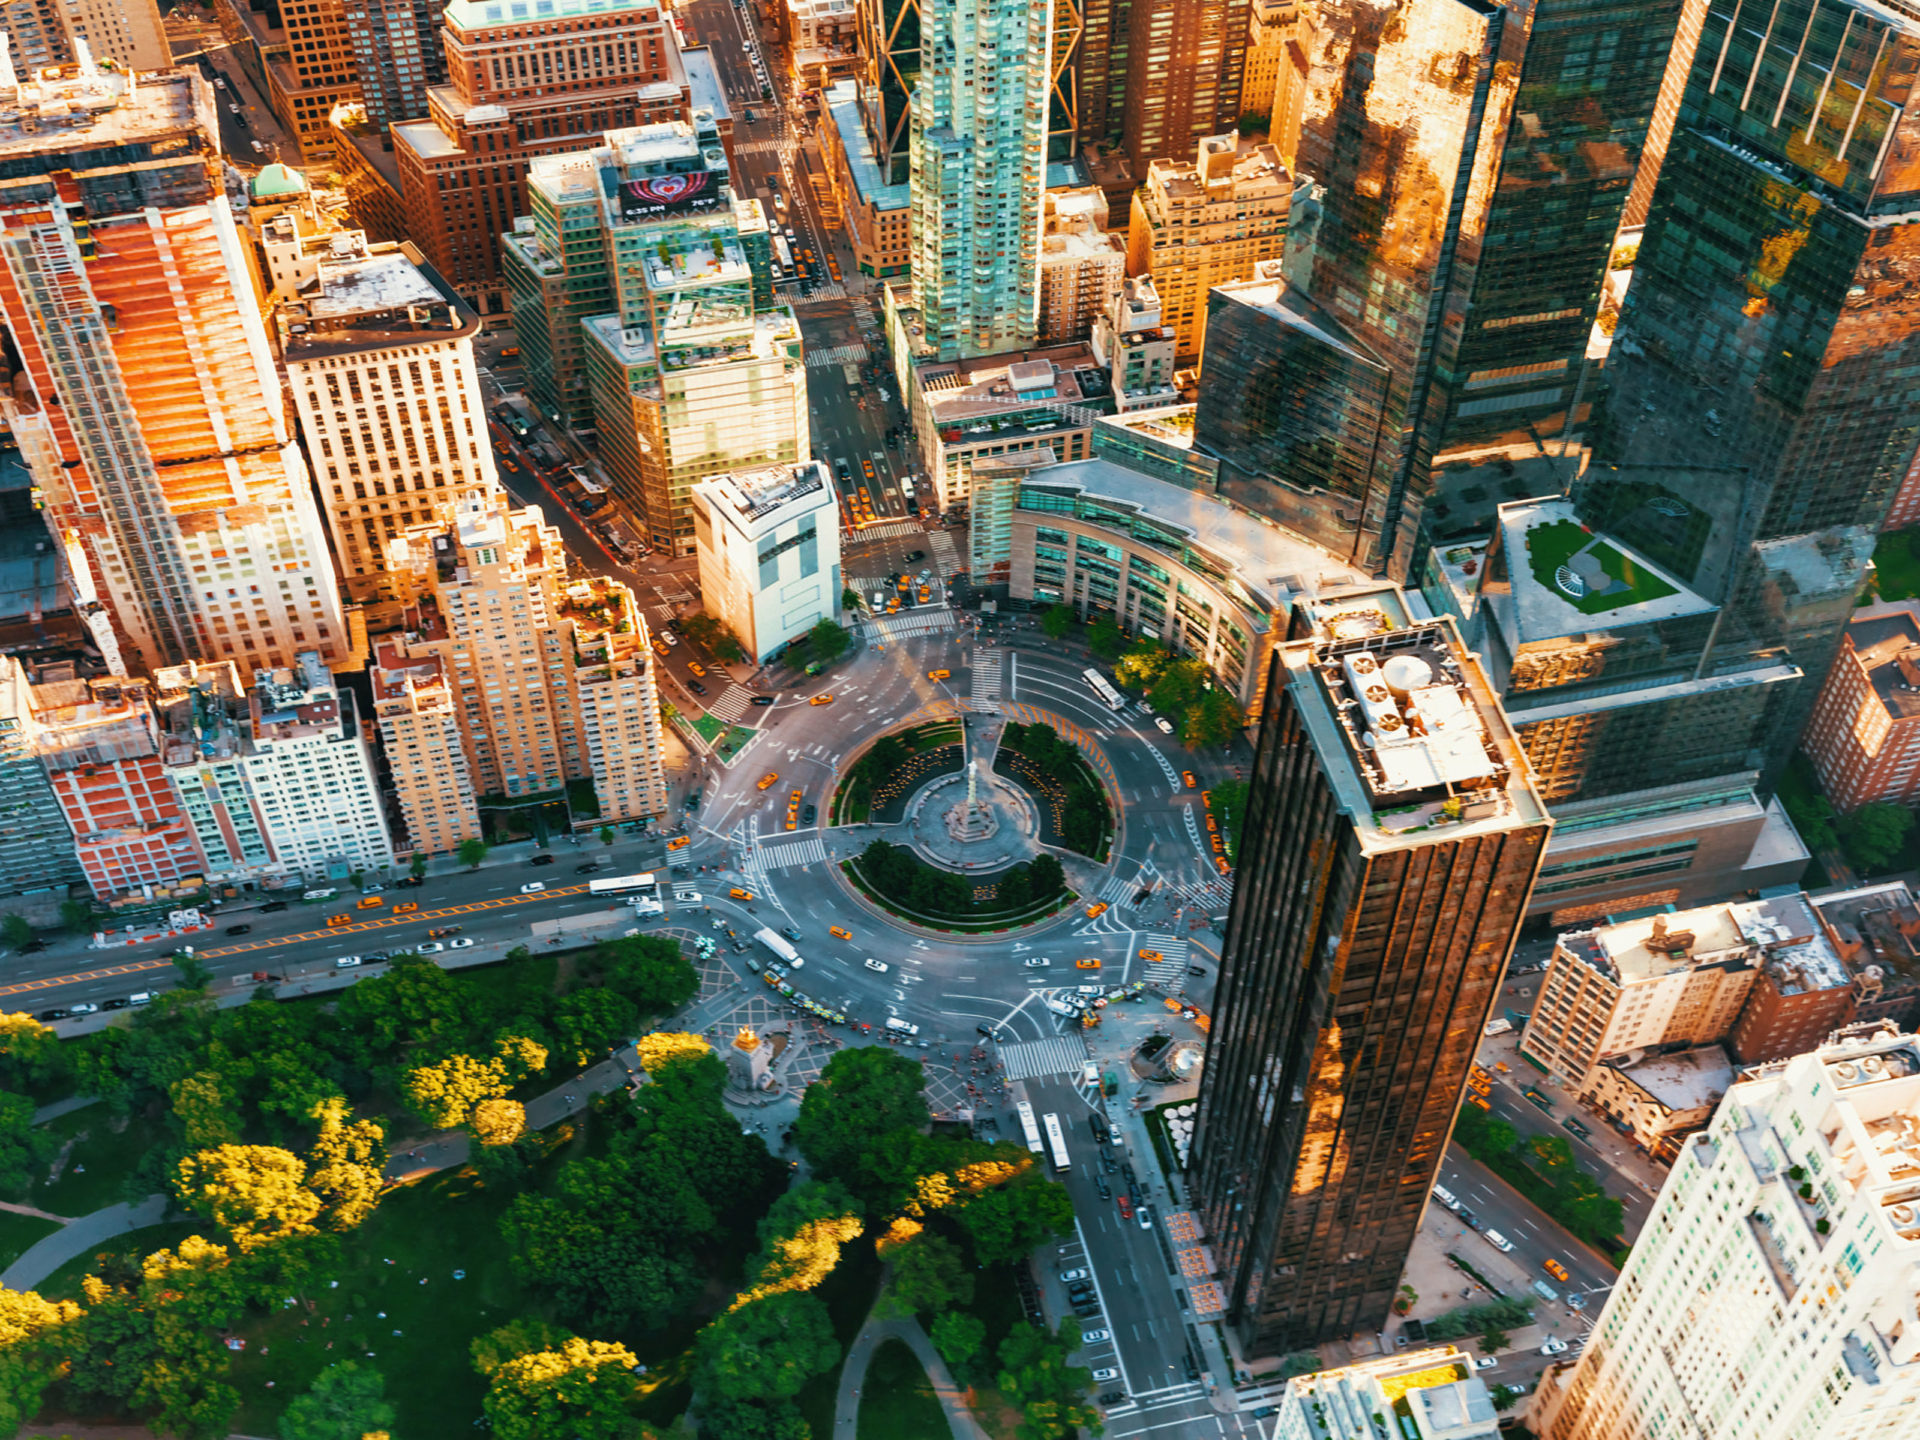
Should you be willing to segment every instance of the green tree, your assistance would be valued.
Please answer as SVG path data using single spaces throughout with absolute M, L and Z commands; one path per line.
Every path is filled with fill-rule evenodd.
M 864 1228 L 861 1205 L 845 1187 L 834 1181 L 810 1181 L 779 1197 L 757 1227 L 761 1246 L 747 1273 L 756 1278 L 743 1299 L 751 1299 L 780 1290 L 812 1290 L 836 1268 L 843 1247 L 859 1236 Z
M 1196 702 L 1187 709 L 1181 738 L 1188 749 L 1198 749 L 1214 745 L 1225 745 L 1244 729 L 1246 721 L 1244 709 L 1224 690 L 1216 686 L 1203 691 Z
M 1048 637 L 1055 640 L 1063 639 L 1077 623 L 1077 616 L 1073 606 L 1064 603 L 1053 605 L 1043 612 L 1041 618 L 1041 628 Z
M 633 1412 L 640 1393 L 631 1369 L 638 1363 L 634 1355 L 622 1345 L 571 1337 L 553 1349 L 525 1353 L 504 1361 L 492 1370 L 482 1405 L 497 1440 L 634 1440 L 645 1432 Z
M 961 1223 L 973 1238 L 975 1257 L 983 1264 L 1007 1263 L 1019 1259 L 1050 1234 L 1068 1233 L 1073 1223 L 1072 1202 L 1064 1187 L 1052 1181 L 1031 1177 L 986 1191 L 970 1200 L 958 1215 Z
M 429 866 L 428 858 L 425 853 L 416 851 L 412 856 L 409 863 L 410 875 L 416 879 L 422 879 L 426 876 Z
M 34 937 L 33 927 L 26 919 L 17 913 L 10 912 L 0 918 L 0 944 L 14 950 L 18 950 L 31 942 Z
M 597 833 L 600 840 L 605 846 L 611 847 L 616 843 L 617 833 L 611 825 L 603 825 Z
M 639 1028 L 639 1009 L 624 995 L 608 988 L 589 988 L 575 991 L 562 997 L 555 1005 L 552 1026 L 556 1042 L 555 1049 L 564 1061 L 583 1068 L 603 1058 L 609 1049 Z
M 0 1084 L 12 1089 L 30 1090 L 43 1086 L 68 1070 L 71 1063 L 51 1029 L 27 1013 L 0 1013 Z
M 1199 700 L 1209 673 L 1203 662 L 1190 658 L 1172 659 L 1163 666 L 1148 692 L 1147 699 L 1153 709 L 1165 715 L 1183 717 Z
M 322 1210 L 322 1200 L 306 1185 L 307 1166 L 300 1157 L 277 1147 L 229 1144 L 193 1153 L 179 1160 L 175 1174 L 175 1192 L 189 1210 L 210 1220 L 226 1232 L 243 1251 L 249 1251 L 277 1238 L 309 1231 Z
M 471 870 L 477 870 L 486 858 L 490 848 L 484 840 L 478 837 L 471 837 L 460 842 L 456 851 L 457 860 Z
M 386 1184 L 384 1171 L 388 1156 L 383 1125 L 376 1120 L 352 1120 L 345 1101 L 336 1097 L 315 1107 L 315 1116 L 321 1128 L 309 1154 L 307 1185 L 323 1204 L 319 1223 L 332 1232 L 345 1232 L 357 1228 L 375 1209 Z
M 569 1330 L 536 1318 L 521 1318 L 476 1337 L 470 1344 L 470 1353 L 475 1367 L 482 1376 L 490 1378 L 500 1366 L 520 1355 L 545 1350 L 556 1350 L 566 1341 L 577 1337 Z
M 1103 612 L 1096 617 L 1088 628 L 1087 641 L 1090 649 L 1096 657 L 1110 662 L 1118 659 L 1130 646 L 1131 642 L 1115 617 L 1109 612 Z
M 710 1057 L 714 1054 L 712 1046 L 700 1035 L 682 1032 L 654 1031 L 640 1037 L 636 1047 L 640 1068 L 653 1076 L 674 1062 Z
M 864 608 L 864 600 L 860 593 L 851 587 L 843 588 L 841 600 L 841 608 L 846 611 L 857 611 Z
M 1905 806 L 1890 802 L 1874 802 L 1860 808 L 1840 822 L 1839 829 L 1844 850 L 1850 863 L 1864 871 L 1875 872 L 1887 869 L 1900 857 L 1915 822 L 1914 813 Z
M 426 1124 L 442 1130 L 463 1125 L 479 1102 L 505 1095 L 510 1088 L 498 1063 L 459 1052 L 435 1064 L 418 1066 L 406 1072 L 402 1093 L 413 1110 Z
M 825 1304 L 813 1294 L 789 1291 L 772 1294 L 727 1312 L 708 1325 L 696 1339 L 696 1389 L 701 1396 L 724 1401 L 759 1401 L 795 1398 L 813 1376 L 828 1372 L 841 1356 Z
M 79 934 L 91 932 L 94 927 L 94 908 L 91 901 L 83 898 L 70 898 L 61 902 L 59 909 L 62 926 L 72 933 Z
M 1134 641 L 1115 663 L 1116 680 L 1121 688 L 1132 691 L 1148 691 L 1172 659 L 1172 653 L 1158 642 L 1148 637 Z
M 279 1422 L 280 1440 L 355 1440 L 391 1429 L 398 1412 L 385 1398 L 383 1376 L 374 1368 L 349 1360 L 330 1365 L 317 1376 L 308 1392 L 292 1401 Z
M 796 1143 L 816 1174 L 843 1181 L 858 1193 L 870 1193 L 876 1180 L 897 1181 L 899 1176 L 876 1177 L 871 1167 L 875 1140 L 893 1131 L 923 1129 L 930 1117 L 924 1096 L 925 1072 L 919 1063 L 888 1047 L 866 1046 L 839 1051 L 832 1057 L 816 1082 L 805 1090 L 795 1128 Z
M 1511 1337 L 1505 1330 L 1493 1329 L 1487 1331 L 1479 1337 L 1478 1344 L 1484 1354 L 1491 1355 L 1511 1345 Z
M 1212 812 L 1219 826 L 1227 854 L 1230 860 L 1237 850 L 1237 842 L 1245 817 L 1249 791 L 1248 783 L 1243 780 L 1228 780 L 1214 784 L 1210 792 Z
M 65 1370 L 65 1330 L 81 1317 L 80 1307 L 70 1301 L 48 1301 L 35 1292 L 0 1288 L 0 1434 L 12 1436 L 37 1413 L 44 1392 Z
M 946 1312 L 970 1305 L 974 1292 L 974 1275 L 959 1247 L 936 1232 L 924 1231 L 910 1241 L 892 1248 L 887 1257 L 892 1267 L 891 1293 L 902 1303 L 917 1312 Z
M 1028 886 L 1035 901 L 1051 898 L 1065 888 L 1065 874 L 1059 860 L 1050 853 L 1043 852 L 1034 856 L 1026 867 Z
M 851 642 L 851 635 L 847 630 L 829 618 L 821 618 L 808 633 L 808 643 L 815 656 L 822 662 L 830 662 L 845 652 Z
M 169 1086 L 172 1116 L 181 1133 L 183 1143 L 188 1149 L 199 1150 L 237 1143 L 242 1139 L 243 1121 L 240 1111 L 237 1087 L 228 1073 L 206 1069 L 184 1077 Z
M 1807 787 L 1788 784 L 1782 787 L 1780 795 L 1795 827 L 1811 850 L 1816 852 L 1833 848 L 1839 844 L 1839 834 L 1836 824 L 1836 812 L 1825 796 Z M 1790 767 L 1789 779 L 1794 775 Z
M 1513 1407 L 1525 1394 L 1525 1390 L 1518 1390 L 1503 1384 L 1494 1387 L 1490 1397 L 1496 1410 L 1503 1412 Z
M 973 1367 L 980 1358 L 985 1339 L 985 1324 L 979 1317 L 964 1311 L 950 1311 L 934 1317 L 929 1330 L 930 1338 L 941 1357 L 963 1384 L 973 1372 Z
M 644 935 L 607 942 L 597 947 L 586 969 L 607 989 L 628 999 L 643 1015 L 670 1012 L 689 1001 L 698 992 L 699 976 L 682 952 L 679 943 L 671 938 Z
M 1014 1325 L 1000 1345 L 997 1385 L 1021 1411 L 1020 1440 L 1064 1440 L 1082 1426 L 1097 1435 L 1103 1432 L 1101 1412 L 1083 1400 L 1092 1383 L 1091 1370 L 1070 1364 L 1069 1357 L 1079 1347 L 1081 1331 L 1078 1319 L 1068 1316 L 1054 1334 L 1025 1323 Z
M 179 988 L 185 990 L 204 991 L 210 986 L 214 977 L 211 968 L 196 955 L 178 950 L 172 957 L 172 962 L 179 978 Z
M 478 1146 L 493 1147 L 514 1145 L 526 1132 L 526 1117 L 524 1105 L 510 1098 L 500 1097 L 481 1101 L 472 1110 L 468 1123 L 471 1135 Z
M 733 1440 L 812 1440 L 812 1432 L 796 1403 L 786 1400 L 764 1401 L 720 1400 L 702 1402 L 700 1410 L 701 1433 Z

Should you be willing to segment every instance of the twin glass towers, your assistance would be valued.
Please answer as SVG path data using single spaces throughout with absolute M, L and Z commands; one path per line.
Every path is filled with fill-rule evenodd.
M 1847 0 L 1676 0 L 1404 0 L 1319 3 L 1298 168 L 1317 188 L 1295 214 L 1280 302 L 1255 310 L 1217 298 L 1196 432 L 1221 436 L 1222 490 L 1397 581 L 1421 581 L 1463 487 L 1525 474 L 1528 495 L 1562 491 L 1572 519 L 1620 553 L 1652 557 L 1671 585 L 1585 611 L 1547 650 L 1522 651 L 1527 627 L 1482 617 L 1487 670 L 1458 650 L 1459 693 L 1508 767 L 1501 781 L 1415 765 L 1400 775 L 1430 823 L 1410 827 L 1353 727 L 1434 727 L 1432 684 L 1383 685 L 1378 716 L 1341 649 L 1411 650 L 1433 674 L 1449 646 L 1415 618 L 1303 613 L 1277 664 L 1259 749 L 1194 1148 L 1193 1190 L 1225 1272 L 1229 1320 L 1248 1354 L 1294 1349 L 1382 1326 L 1545 844 L 1547 803 L 1690 782 L 1701 765 L 1757 770 L 1768 788 L 1788 757 L 1866 573 L 1874 532 L 1920 439 L 1920 125 L 1909 94 L 1920 63 L 1920 10 Z M 1540 614 L 1539 531 L 1516 518 L 1489 553 L 1486 588 L 1523 619 Z M 1625 306 L 1609 348 L 1591 337 L 1628 194 L 1652 196 Z

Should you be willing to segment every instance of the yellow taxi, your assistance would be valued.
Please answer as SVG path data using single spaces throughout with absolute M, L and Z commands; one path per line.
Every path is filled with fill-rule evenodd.
M 1490 1101 L 1484 1097 L 1474 1094 L 1466 1095 L 1467 1102 L 1485 1111 L 1491 1111 Z
M 1552 1258 L 1547 1258 L 1543 1263 L 1543 1267 L 1551 1276 L 1565 1283 L 1571 1279 L 1569 1273 L 1560 1262 Z
M 818 706 L 833 703 L 834 697 L 830 692 L 810 698 L 810 705 Z
M 929 671 L 927 674 L 930 681 L 943 681 L 951 678 L 951 671 L 943 668 Z
M 394 905 L 392 913 L 397 915 L 416 912 L 419 907 L 417 902 L 405 902 Z
M 687 847 L 690 843 L 690 837 L 680 836 L 669 840 L 666 847 L 668 851 L 676 851 Z
M 704 677 L 707 673 L 706 668 L 696 661 L 689 661 L 689 670 L 696 676 Z
M 1075 961 L 1076 968 L 1084 970 L 1097 970 L 1101 968 L 1102 961 L 1097 958 L 1082 958 Z
M 898 579 L 896 588 L 900 594 L 905 594 L 909 592 L 911 584 L 910 578 L 903 574 Z
M 753 893 L 738 886 L 729 888 L 729 896 L 736 901 L 748 902 L 754 899 Z
M 832 937 L 843 940 L 850 940 L 853 938 L 850 932 L 843 928 L 836 925 L 830 927 L 829 932 Z
M 352 917 L 346 913 L 329 916 L 326 923 L 330 927 L 343 926 L 352 923 Z
M 670 647 L 668 647 L 664 640 L 656 636 L 651 643 L 652 647 L 658 655 L 664 658 L 668 656 Z
M 929 586 L 922 584 L 918 590 L 918 596 L 920 603 L 925 604 L 930 602 L 931 598 L 931 591 Z
M 1150 963 L 1157 963 L 1164 960 L 1164 956 L 1156 950 L 1142 947 L 1138 952 L 1138 957 Z
M 1223 856 L 1215 856 L 1215 863 L 1219 874 L 1225 876 L 1231 873 L 1231 867 Z
M 757 788 L 762 791 L 766 790 L 778 781 L 779 777 L 778 772 L 769 772 L 758 781 Z
M 1191 789 L 1196 789 L 1198 788 L 1196 775 L 1190 770 L 1184 770 L 1182 773 L 1182 778 L 1186 788 Z
M 386 904 L 384 896 L 374 895 L 364 897 L 356 902 L 356 908 L 361 910 L 380 907 Z
M 897 597 L 893 597 L 889 599 L 886 609 L 889 614 L 897 613 L 900 608 L 900 603 Z
M 1086 907 L 1085 913 L 1088 918 L 1096 918 L 1109 908 L 1108 902 L 1100 901 Z

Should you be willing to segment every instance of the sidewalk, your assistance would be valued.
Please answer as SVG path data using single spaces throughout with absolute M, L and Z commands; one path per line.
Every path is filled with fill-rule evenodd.
M 915 1317 L 882 1318 L 880 1312 L 887 1299 L 884 1285 L 874 1307 L 850 1346 L 844 1360 L 836 1399 L 835 1440 L 853 1440 L 857 1433 L 860 1388 L 875 1349 L 889 1339 L 899 1339 L 908 1344 L 927 1373 L 956 1440 L 988 1440 L 988 1436 L 965 1403 L 965 1393 L 956 1382 Z
M 64 1265 L 122 1234 L 161 1223 L 165 1219 L 169 1197 L 156 1193 L 135 1205 L 123 1202 L 74 1219 L 24 1252 L 0 1277 L 0 1286 L 17 1291 L 32 1289 Z

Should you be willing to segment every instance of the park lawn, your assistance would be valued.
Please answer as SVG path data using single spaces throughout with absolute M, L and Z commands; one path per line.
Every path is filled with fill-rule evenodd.
M 1561 520 L 1533 526 L 1525 531 L 1524 541 L 1532 574 L 1539 584 L 1556 594 L 1561 594 L 1554 580 L 1557 570 L 1594 539 L 1590 532 L 1573 520 Z
M 837 1265 L 815 1292 L 827 1307 L 841 1351 L 840 1361 L 829 1371 L 810 1380 L 798 1396 L 798 1406 L 814 1437 L 825 1437 L 834 1434 L 838 1385 L 846 1352 L 871 1311 L 880 1286 L 881 1266 L 870 1237 L 864 1237 L 843 1248 Z
M 245 1398 L 234 1428 L 244 1433 L 271 1434 L 285 1406 L 307 1390 L 325 1364 L 348 1357 L 364 1361 L 384 1375 L 388 1397 L 398 1410 L 398 1434 L 466 1434 L 479 1414 L 484 1382 L 473 1368 L 469 1348 L 473 1338 L 516 1318 L 539 1313 L 532 1294 L 515 1278 L 499 1235 L 499 1218 L 516 1192 L 487 1190 L 470 1169 L 439 1174 L 390 1192 L 359 1231 L 343 1237 L 339 1279 L 302 1298 L 313 1305 L 250 1316 L 240 1329 L 248 1348 L 234 1357 L 232 1381 Z
M 49 1212 L 75 1218 L 128 1199 L 126 1183 L 152 1147 L 169 1143 L 172 1137 L 162 1121 L 143 1116 L 117 1117 L 103 1104 L 72 1111 L 48 1123 L 65 1139 L 78 1136 L 58 1181 L 40 1181 L 33 1187 L 32 1204 Z
M 0 1210 L 0 1270 L 7 1268 L 38 1241 L 62 1228 L 57 1222 Z
M 974 1298 L 967 1310 L 981 1320 L 984 1330 L 981 1357 L 973 1367 L 989 1375 L 997 1373 L 996 1359 L 1000 1345 L 1015 1326 L 1026 1322 L 1013 1264 L 986 1268 L 977 1275 Z M 997 1440 L 1013 1440 L 1022 1417 L 1018 1408 L 1007 1401 L 996 1387 L 981 1382 L 968 1389 L 968 1404 L 984 1429 Z
M 1873 557 L 1875 572 L 1873 589 L 1882 600 L 1897 600 L 1920 596 L 1920 530 L 1904 530 L 1884 534 L 1878 537 Z
M 1676 588 L 1654 573 L 1630 559 L 1612 545 L 1603 542 L 1593 550 L 1604 571 L 1615 580 L 1628 587 L 1626 593 L 1612 592 L 1602 595 L 1588 595 L 1574 603 L 1585 613 L 1598 613 L 1624 605 L 1643 603 L 1675 594 Z
M 903 1341 L 892 1338 L 876 1349 L 866 1371 L 858 1413 L 857 1440 L 952 1440 L 952 1431 L 931 1382 L 911 1348 Z

